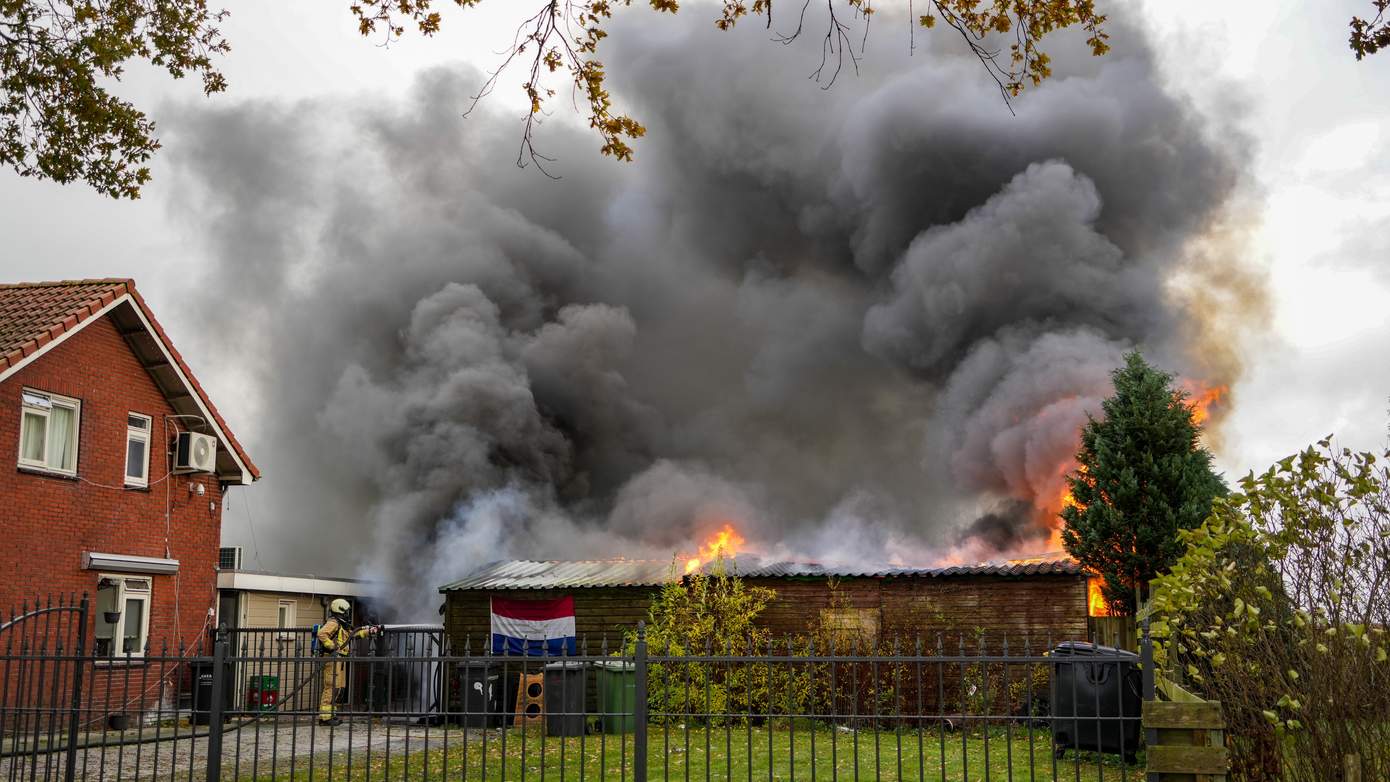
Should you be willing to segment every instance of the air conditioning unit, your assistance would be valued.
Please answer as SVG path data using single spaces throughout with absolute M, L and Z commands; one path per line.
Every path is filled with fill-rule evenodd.
M 195 473 L 215 471 L 217 444 L 216 438 L 210 435 L 193 432 L 182 432 L 178 434 L 175 448 L 174 473 Z
M 226 571 L 235 570 L 240 570 L 242 567 L 242 547 L 238 546 L 234 547 L 221 547 L 219 550 L 219 560 L 218 569 Z

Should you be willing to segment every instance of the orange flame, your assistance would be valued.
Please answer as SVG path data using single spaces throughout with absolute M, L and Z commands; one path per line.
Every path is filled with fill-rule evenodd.
M 1035 511 L 1036 522 L 1047 529 L 1049 535 L 1047 544 L 1050 550 L 1063 550 L 1061 512 L 1068 507 L 1081 507 L 1065 477 L 1071 472 L 1085 473 L 1085 467 L 1068 455 L 1056 466 L 1051 478 L 1037 487 L 1036 492 L 1031 498 Z M 1230 389 L 1228 385 L 1211 385 L 1201 380 L 1182 378 L 1177 383 L 1178 389 L 1187 395 L 1184 403 L 1191 410 L 1193 423 L 1203 426 L 1209 423 L 1214 414 L 1220 414 L 1227 403 Z M 1093 581 L 1088 588 L 1091 616 L 1109 616 L 1098 582 Z
M 1068 507 L 1078 507 L 1078 503 L 1069 487 L 1065 485 L 1061 488 L 1059 497 L 1044 509 L 1039 521 L 1050 529 L 1048 544 L 1049 550 L 1060 550 L 1064 548 L 1062 537 L 1062 531 L 1064 524 L 1060 517 L 1061 511 Z
M 1068 507 L 1079 507 L 1078 501 L 1076 500 L 1068 482 L 1066 481 L 1068 473 L 1074 470 L 1075 472 L 1083 475 L 1087 473 L 1087 469 L 1085 465 L 1071 461 L 1069 468 L 1064 468 L 1063 473 L 1063 485 L 1061 492 L 1059 503 L 1059 511 Z
M 1064 525 L 1059 515 L 1066 508 L 1080 506 L 1066 480 L 1067 474 L 1073 471 L 1085 474 L 1086 467 L 1070 459 L 1060 470 L 1062 484 L 1058 490 L 1054 500 L 1039 508 L 1041 512 L 1040 521 L 1048 527 L 1050 531 L 1048 544 L 1051 550 L 1060 550 L 1064 548 L 1062 537 L 1062 529 Z
M 1229 385 L 1208 386 L 1203 381 L 1185 379 L 1180 382 L 1181 389 L 1188 394 L 1187 404 L 1192 412 L 1193 422 L 1199 426 L 1203 425 L 1210 419 L 1213 406 L 1219 407 L 1222 402 L 1229 392 Z
M 728 522 L 721 529 L 708 539 L 706 543 L 700 546 L 697 554 L 688 558 L 685 567 L 685 573 L 690 574 L 698 569 L 705 563 L 717 557 L 728 558 L 735 556 L 746 541 Z
M 1088 617 L 1106 617 L 1111 616 L 1110 607 L 1103 594 L 1101 577 L 1093 576 L 1087 579 L 1087 591 Z

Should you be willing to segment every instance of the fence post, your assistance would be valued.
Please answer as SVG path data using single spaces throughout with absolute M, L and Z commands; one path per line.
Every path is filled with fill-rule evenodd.
M 227 656 L 228 634 L 225 624 L 220 624 L 215 631 L 213 649 L 212 691 L 210 695 L 208 731 L 206 782 L 220 782 L 223 738 L 224 691 L 226 671 L 224 670 Z
M 81 723 L 81 710 L 84 656 L 86 652 L 86 638 L 89 603 L 88 595 L 84 591 L 78 612 L 78 625 L 76 645 L 73 649 L 73 680 L 71 690 L 70 706 L 64 775 L 64 782 L 73 782 L 75 778 L 75 770 L 77 754 L 78 733 Z
M 634 659 L 635 667 L 635 701 L 634 705 L 635 741 L 633 760 L 633 782 L 647 782 L 648 752 L 648 677 L 647 646 L 644 622 L 639 621 L 637 631 Z
M 1362 782 L 1361 765 L 1361 760 L 1359 754 L 1346 754 L 1343 760 L 1343 782 Z
M 1156 676 L 1153 643 L 1150 627 L 1150 619 L 1147 615 L 1143 618 L 1140 645 L 1140 649 L 1142 668 L 1142 674 L 1143 700 L 1148 701 L 1156 700 Z
M 1150 616 L 1146 613 L 1142 620 L 1140 649 L 1142 672 L 1142 699 L 1146 707 L 1148 703 L 1156 701 L 1156 676 L 1153 643 L 1150 627 Z M 1145 726 L 1145 747 L 1154 747 L 1158 741 L 1158 734 L 1157 729 Z M 1150 772 L 1146 776 L 1147 782 L 1160 782 L 1159 774 Z
M 1159 735 L 1147 748 L 1147 769 L 1150 779 L 1165 780 L 1195 779 L 1199 782 L 1223 782 L 1228 779 L 1229 759 L 1224 739 L 1224 718 L 1220 701 L 1170 702 L 1150 701 L 1143 704 L 1143 724 L 1146 729 Z

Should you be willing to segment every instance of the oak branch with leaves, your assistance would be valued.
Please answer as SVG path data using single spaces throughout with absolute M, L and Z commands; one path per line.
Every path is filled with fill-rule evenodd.
M 533 163 L 544 172 L 547 158 L 537 152 L 534 142 L 535 124 L 556 91 L 550 76 L 563 72 L 575 96 L 587 103 L 590 125 L 602 138 L 601 153 L 629 162 L 634 154 L 629 142 L 646 134 L 642 123 L 616 109 L 606 86 L 606 72 L 597 52 L 615 12 L 633 5 L 632 0 L 547 0 L 519 26 L 503 60 L 474 98 L 474 105 L 493 90 L 501 74 L 520 60 L 528 70 L 523 86 L 530 104 L 524 127 L 518 165 Z M 914 23 L 928 29 L 942 25 L 959 33 L 997 84 L 1006 104 L 1028 85 L 1036 85 L 1051 75 L 1050 57 L 1039 47 L 1045 35 L 1075 25 L 1087 31 L 1087 45 L 1096 57 L 1109 51 L 1104 15 L 1096 12 L 1094 0 L 925 0 Z M 790 44 L 811 29 L 823 30 L 820 63 L 812 75 L 828 88 L 848 64 L 856 69 L 875 9 L 871 0 L 826 0 L 818 27 L 809 0 L 794 7 L 789 23 L 774 25 L 774 0 L 723 0 L 713 24 L 726 31 L 748 15 L 763 17 L 774 41 Z M 364 36 L 381 35 L 387 43 L 413 29 L 429 37 L 440 30 L 444 19 L 431 0 L 359 0 L 351 6 Z M 680 10 L 677 0 L 647 0 L 654 11 L 674 14 Z M 467 8 L 479 5 L 483 0 L 443 0 L 440 4 Z
M 152 121 L 130 102 L 111 93 L 103 81 L 119 81 L 128 61 L 145 61 L 175 76 L 198 75 L 207 95 L 225 90 L 227 81 L 213 66 L 213 57 L 229 50 L 218 28 L 227 12 L 210 10 L 205 0 L 0 0 L 0 161 L 21 175 L 61 182 L 84 181 L 106 196 L 135 198 L 151 175 L 145 164 L 159 146 Z
M 0 161 L 21 175 L 63 182 L 84 181 L 106 196 L 136 198 L 151 175 L 146 164 L 159 146 L 154 122 L 132 103 L 111 93 L 108 85 L 119 80 L 127 63 L 140 60 L 162 68 L 175 78 L 196 75 L 208 96 L 227 89 L 213 59 L 230 49 L 219 28 L 227 12 L 210 9 L 205 0 L 0 0 Z M 543 169 L 547 160 L 535 147 L 535 125 L 558 90 L 569 88 L 602 141 L 601 153 L 626 162 L 633 158 L 632 141 L 644 135 L 644 125 L 615 106 L 599 50 L 614 14 L 633 5 L 632 0 L 545 0 L 518 26 L 499 66 L 474 98 L 474 105 L 490 93 L 509 66 L 527 67 L 523 85 L 529 104 L 517 163 Z M 1049 32 L 1078 24 L 1086 29 L 1095 54 L 1107 51 L 1104 21 L 1091 0 L 920 0 L 920 26 L 947 25 L 966 40 L 1009 98 L 1050 75 L 1049 59 L 1038 44 Z M 775 24 L 773 0 L 724 0 L 713 23 L 727 30 L 747 15 L 764 16 L 774 41 L 791 42 L 813 27 L 818 12 L 825 22 L 821 64 L 815 75 L 829 86 L 846 65 L 856 68 L 874 11 L 872 0 L 826 0 L 824 10 L 812 11 L 809 0 L 799 3 L 787 25 Z M 390 41 L 412 32 L 430 36 L 442 30 L 441 7 L 463 13 L 483 0 L 356 0 L 349 5 L 363 35 Z M 681 10 L 677 0 L 647 0 L 655 11 L 672 14 Z
M 1372 0 L 1372 5 L 1375 15 L 1369 18 L 1355 17 L 1350 22 L 1351 31 L 1350 46 L 1358 61 L 1385 48 L 1390 47 L 1390 20 L 1386 19 L 1387 11 L 1390 11 L 1390 0 Z
M 150 63 L 177 78 L 196 75 L 208 96 L 226 90 L 227 82 L 215 66 L 215 57 L 230 50 L 219 28 L 227 12 L 210 8 L 205 0 L 0 0 L 0 162 L 22 175 L 65 183 L 83 181 L 107 196 L 136 198 L 151 175 L 146 164 L 159 147 L 154 121 L 131 102 L 110 92 L 130 61 Z M 549 101 L 567 84 L 602 140 L 601 153 L 626 161 L 634 157 L 630 142 L 646 133 L 641 123 L 618 108 L 606 87 L 607 73 L 598 53 L 614 14 L 633 5 L 633 0 L 542 0 L 518 28 L 498 68 L 473 100 L 475 104 L 493 89 L 507 66 L 528 67 L 523 87 L 529 100 L 518 163 L 545 163 L 534 144 L 534 127 Z M 1088 0 L 907 0 L 914 27 L 950 29 L 967 44 L 997 83 L 1005 102 L 1051 75 L 1050 59 L 1040 45 L 1047 35 L 1070 26 L 1084 29 L 1093 55 L 1108 52 L 1105 16 Z M 774 41 L 787 43 L 804 35 L 820 34 L 822 57 L 814 76 L 828 88 L 846 67 L 857 67 L 875 10 L 872 0 L 805 0 L 792 4 L 786 18 L 772 0 L 722 0 L 713 23 L 727 30 L 747 16 L 762 17 Z M 393 40 L 410 32 L 431 36 L 445 23 L 440 8 L 463 12 L 483 0 L 354 0 L 349 6 L 363 35 Z M 1383 19 L 1390 0 L 1371 0 L 1374 17 L 1352 19 L 1351 47 L 1359 58 L 1390 44 L 1390 24 Z M 673 14 L 681 10 L 677 0 L 646 0 L 654 11 Z

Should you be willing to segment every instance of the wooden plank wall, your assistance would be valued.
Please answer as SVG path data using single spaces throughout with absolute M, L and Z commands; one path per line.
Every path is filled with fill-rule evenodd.
M 872 578 L 845 578 L 836 580 L 833 589 L 827 579 L 747 579 L 747 584 L 772 588 L 778 595 L 758 618 L 758 624 L 770 629 L 774 637 L 801 636 L 813 630 L 824 609 L 833 608 L 880 610 L 882 606 L 881 580 Z
M 1120 617 L 1091 617 L 1089 621 L 1091 637 L 1098 644 L 1140 653 L 1140 633 L 1136 619 L 1132 616 L 1122 616 Z
M 622 644 L 622 634 L 647 618 L 652 598 L 659 591 L 659 587 L 606 587 L 559 590 L 485 590 L 452 592 L 447 595 L 445 623 L 451 646 L 457 654 L 467 648 L 474 654 L 485 652 L 490 643 L 490 596 L 535 600 L 574 596 L 577 634 L 589 642 L 591 654 L 598 654 L 606 637 L 610 653 Z
M 1035 652 L 1042 651 L 1048 642 L 1087 639 L 1086 585 L 1084 576 L 1049 575 L 1014 577 L 976 576 L 941 578 L 892 579 L 885 581 L 883 588 L 883 631 L 885 635 L 934 637 L 941 634 L 945 643 L 971 642 L 981 635 L 992 649 L 1006 635 L 1013 651 L 1026 637 Z
M 749 583 L 773 588 L 778 595 L 759 618 L 759 624 L 771 628 L 774 636 L 803 635 L 812 630 L 824 609 L 833 607 L 877 610 L 883 641 L 893 637 L 934 639 L 939 632 L 954 644 L 959 637 L 974 640 L 980 633 L 995 640 L 1007 633 L 1012 645 L 1028 637 L 1035 651 L 1042 651 L 1047 641 L 1084 640 L 1088 637 L 1085 577 L 1051 575 L 1016 577 L 981 576 L 897 579 L 855 578 L 837 579 L 833 587 L 824 579 L 749 579 Z M 572 595 L 575 601 L 577 632 L 597 645 L 606 634 L 611 652 L 625 631 L 646 618 L 657 587 L 616 587 L 557 590 L 486 590 L 449 592 L 444 622 L 454 649 L 461 651 L 466 641 L 473 652 L 483 651 L 489 641 L 489 595 L 523 599 L 543 599 Z

